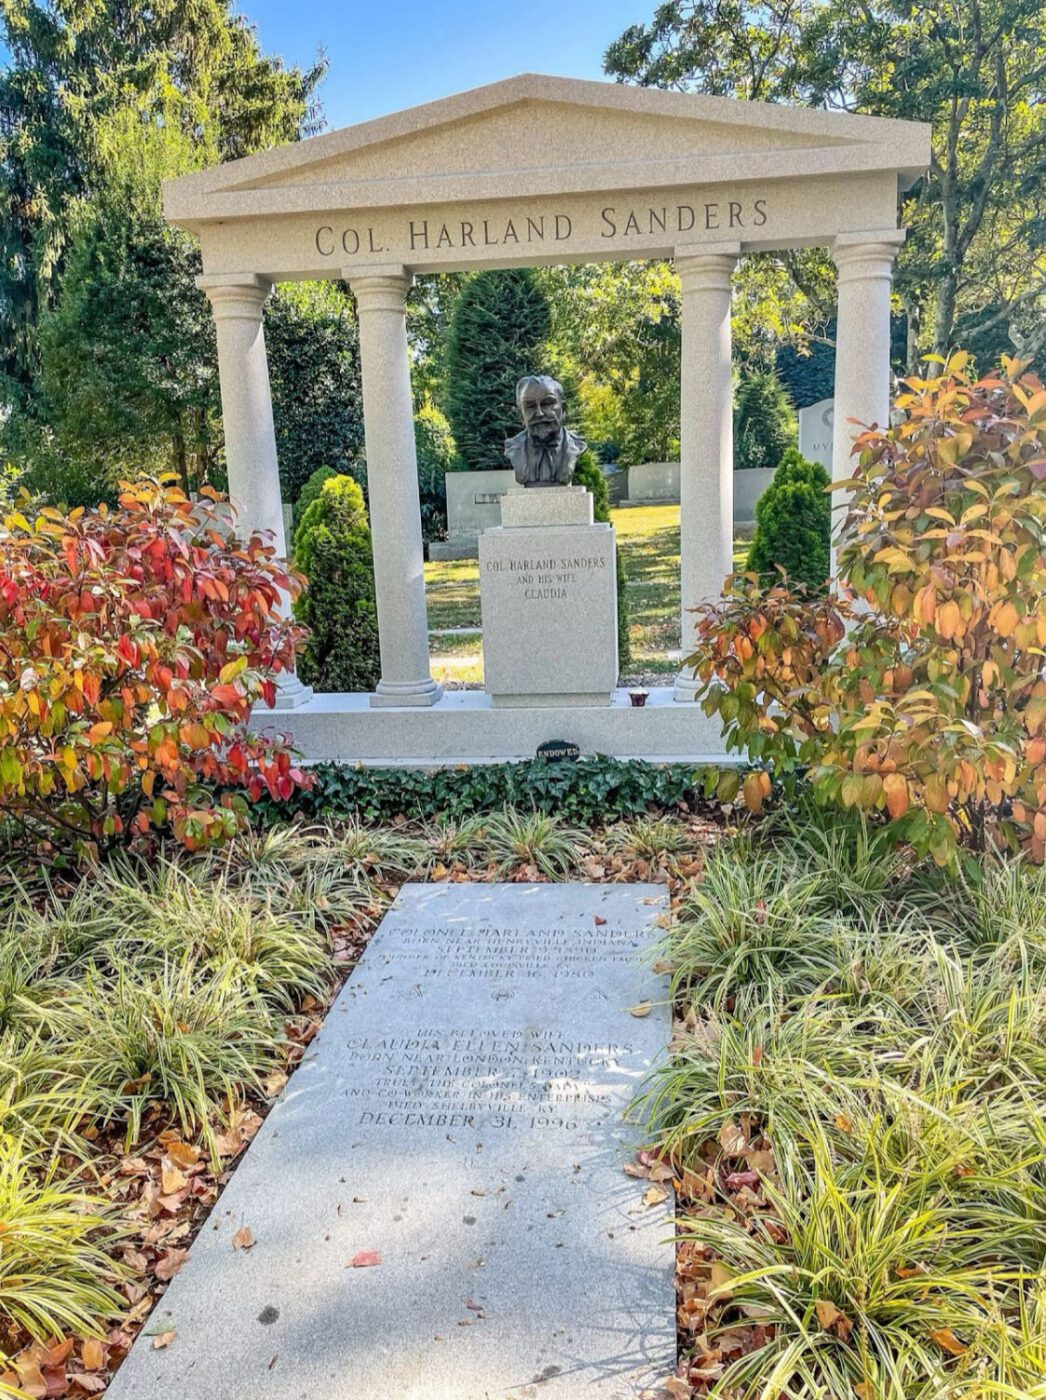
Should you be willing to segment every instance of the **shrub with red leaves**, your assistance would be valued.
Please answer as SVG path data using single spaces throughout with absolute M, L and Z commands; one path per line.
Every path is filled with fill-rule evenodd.
M 259 534 L 240 540 L 216 494 L 192 503 L 166 479 L 123 483 L 118 508 L 74 511 L 15 509 L 0 527 L 0 806 L 11 840 L 46 860 L 96 856 L 114 847 L 141 844 L 167 826 L 189 850 L 225 840 L 245 823 L 248 803 L 266 792 L 283 801 L 308 782 L 283 743 L 254 736 L 246 728 L 253 704 L 275 699 L 275 675 L 291 668 L 302 631 L 284 616 L 286 599 L 299 585 Z

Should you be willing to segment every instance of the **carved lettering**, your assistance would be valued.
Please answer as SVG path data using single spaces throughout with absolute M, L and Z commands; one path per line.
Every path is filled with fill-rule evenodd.
M 369 254 L 410 253 L 484 247 L 495 248 L 508 244 L 523 246 L 543 244 L 549 236 L 558 243 L 576 238 L 638 240 L 641 244 L 662 234 L 687 234 L 697 227 L 697 208 L 702 212 L 704 230 L 760 228 L 768 223 L 767 200 L 763 197 L 748 202 L 742 199 L 710 200 L 698 206 L 683 202 L 673 207 L 644 205 L 625 208 L 610 204 L 587 216 L 584 226 L 579 227 L 576 216 L 554 211 L 498 217 L 475 218 L 430 224 L 429 219 L 407 219 L 398 232 L 394 226 L 366 227 L 364 238 L 356 228 L 324 224 L 317 227 L 313 235 L 316 253 L 323 259 L 334 258 L 339 244 L 345 255 L 354 256 L 365 246 Z

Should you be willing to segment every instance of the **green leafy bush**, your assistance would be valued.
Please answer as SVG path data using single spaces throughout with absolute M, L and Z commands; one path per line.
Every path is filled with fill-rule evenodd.
M 593 496 L 593 515 L 596 522 L 610 523 L 610 510 L 609 489 L 606 479 L 590 451 L 585 451 L 576 462 L 573 480 L 575 484 L 585 486 Z M 616 552 L 618 642 L 618 661 L 619 673 L 626 673 L 631 663 L 630 627 L 626 576 L 622 552 L 619 545 Z
M 454 307 L 447 356 L 447 391 L 445 408 L 459 452 L 468 470 L 504 468 L 503 446 L 505 439 L 521 429 L 515 398 L 516 383 L 523 375 L 542 372 L 551 322 L 549 305 L 541 284 L 533 268 L 483 271 L 468 279 Z
M 747 559 L 747 571 L 774 577 L 782 569 L 789 580 L 817 589 L 826 583 L 830 566 L 831 501 L 827 493 L 830 483 L 829 475 L 821 465 L 804 459 L 796 449 L 790 448 L 784 454 L 771 483 L 756 504 L 756 531 Z
M 362 400 L 357 327 L 350 300 L 342 284 L 306 283 L 282 284 L 267 308 L 265 326 L 279 467 L 285 500 L 293 500 L 313 472 L 326 463 L 341 472 L 354 469 L 364 450 Z
M 730 792 L 736 794 L 740 785 L 736 772 L 681 764 L 664 765 L 598 756 L 574 762 L 550 763 L 542 759 L 433 769 L 356 767 L 332 763 L 317 764 L 309 770 L 315 785 L 308 793 L 299 793 L 291 805 L 260 802 L 253 809 L 264 824 L 285 820 L 289 809 L 310 817 L 336 818 L 352 814 L 367 822 L 391 822 L 400 815 L 422 820 L 448 820 L 511 806 L 555 813 L 574 825 L 598 825 L 655 810 L 696 810 L 727 779 Z
M 446 418 L 434 405 L 426 404 L 415 415 L 414 428 L 422 529 L 425 542 L 444 538 L 447 530 L 446 473 L 455 469 L 457 457 L 454 441 Z
M 742 375 L 735 397 L 734 414 L 734 469 L 776 468 L 787 449 L 796 446 L 798 427 L 796 414 L 784 386 L 773 370 L 752 369 Z
M 310 628 L 310 635 L 299 660 L 299 673 L 302 681 L 321 691 L 373 691 L 381 674 L 371 540 L 361 488 L 350 476 L 336 476 L 323 483 L 319 496 L 308 506 L 294 535 L 295 564 L 308 577 L 308 585 L 295 604 L 296 616 Z

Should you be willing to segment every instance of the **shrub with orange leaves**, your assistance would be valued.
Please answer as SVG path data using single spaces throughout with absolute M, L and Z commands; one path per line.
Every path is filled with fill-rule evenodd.
M 238 539 L 215 495 L 193 503 L 166 479 L 123 483 L 117 509 L 31 511 L 25 502 L 4 519 L 0 538 L 0 807 L 9 837 L 47 860 L 98 855 L 114 847 L 142 842 L 166 825 L 191 850 L 230 837 L 246 821 L 247 797 L 285 799 L 306 782 L 285 744 L 252 736 L 246 728 L 251 709 L 258 700 L 274 701 L 276 673 L 291 667 L 301 630 L 281 616 L 281 597 L 298 587 L 261 536 Z
M 769 762 L 782 777 L 806 770 L 819 800 L 882 814 L 898 837 L 947 866 L 962 848 L 1021 847 L 1037 862 L 1046 856 L 1046 388 L 1020 361 L 1004 360 L 1000 370 L 974 382 L 967 374 L 968 356 L 958 352 L 935 379 L 909 379 L 896 404 L 902 420 L 888 430 L 867 430 L 855 440 L 860 463 L 846 487 L 850 493 L 839 549 L 840 586 L 825 600 L 807 599 L 785 584 L 761 591 L 753 578 L 734 577 L 724 600 L 698 609 L 698 650 L 690 660 L 703 684 L 704 708 L 721 716 L 728 744 Z

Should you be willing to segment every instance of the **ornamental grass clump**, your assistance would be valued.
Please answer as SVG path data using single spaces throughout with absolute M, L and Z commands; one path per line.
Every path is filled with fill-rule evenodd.
M 94 948 L 93 961 L 117 973 L 129 966 L 160 973 L 173 961 L 189 959 L 208 972 L 226 972 L 235 980 L 254 989 L 263 1002 L 274 1010 L 293 1011 L 307 995 L 322 1002 L 331 988 L 330 940 L 311 909 L 288 912 L 278 905 L 279 887 L 270 886 L 261 899 L 250 886 L 230 882 L 224 857 L 217 863 L 205 862 L 198 867 L 162 859 L 148 867 L 116 862 L 98 875 L 94 888 L 106 911 L 108 937 Z
M 89 967 L 62 1042 L 84 1083 L 103 1101 L 102 1122 L 123 1121 L 127 1148 L 140 1138 L 145 1114 L 150 1105 L 163 1105 L 186 1135 L 202 1132 L 214 1148 L 212 1122 L 241 1101 L 245 1088 L 262 1092 L 264 1075 L 277 1066 L 287 1043 L 279 1018 L 264 1011 L 246 979 L 226 969 L 215 974 L 188 959 L 166 964 L 158 973 L 125 968 L 108 977 Z
M 429 874 L 440 866 L 447 868 L 458 866 L 470 870 L 483 863 L 486 854 L 484 845 L 485 819 L 480 816 L 434 820 L 424 826 L 423 835 L 429 853 L 422 868 Z
M 693 853 L 695 839 L 682 824 L 670 818 L 640 816 L 609 828 L 606 834 L 606 843 L 609 850 L 620 853 L 628 858 L 655 861 Z
M 488 859 L 494 863 L 499 877 L 527 866 L 549 880 L 567 879 L 579 866 L 584 835 L 581 831 L 568 827 L 559 817 L 538 811 L 528 811 L 507 807 L 488 816 L 484 823 L 484 840 Z
M 104 1336 L 103 1321 L 126 1312 L 126 1300 L 112 1287 L 120 1272 L 109 1252 L 119 1235 L 111 1205 L 73 1179 L 64 1177 L 56 1164 L 37 1161 L 19 1140 L 0 1133 L 0 1221 L 3 1225 L 0 1252 L 0 1370 L 5 1357 L 4 1340 L 21 1329 L 39 1343 L 69 1334 L 85 1337 Z
M 873 1138 L 868 1140 L 859 1161 L 839 1162 L 825 1138 L 814 1140 L 809 1168 L 783 1154 L 777 1164 L 779 1184 L 764 1182 L 768 1211 L 745 1223 L 723 1216 L 703 1220 L 695 1237 L 719 1256 L 722 1281 L 713 1295 L 726 1304 L 726 1315 L 756 1316 L 767 1334 L 764 1344 L 727 1367 L 720 1381 L 722 1392 L 752 1400 L 784 1394 L 858 1396 L 865 1400 L 911 1400 L 918 1396 L 993 1393 L 977 1385 L 989 1381 L 1011 1387 L 997 1394 L 1026 1395 L 1043 1377 L 1029 1370 L 1025 1357 L 1029 1338 L 1021 1324 L 1023 1285 L 1033 1283 L 1021 1261 L 1004 1247 L 990 1219 L 959 1206 L 943 1210 L 932 1176 L 916 1167 L 900 1178 L 885 1170 Z
M 291 824 L 246 835 L 213 859 L 209 869 L 202 872 L 203 878 L 224 881 L 230 890 L 240 891 L 257 906 L 280 918 L 314 920 L 318 928 L 328 934 L 332 929 L 357 920 L 373 899 L 373 890 L 355 860 L 345 860 L 343 845 L 329 827 Z
M 703 879 L 688 890 L 681 903 L 678 922 L 665 948 L 674 966 L 674 989 L 700 987 L 702 997 L 716 1006 L 745 986 L 777 994 L 811 992 L 827 980 L 848 956 L 848 930 L 821 919 L 819 907 L 820 878 L 794 872 L 796 868 L 773 853 L 757 851 L 744 839 L 718 847 L 709 858 Z

